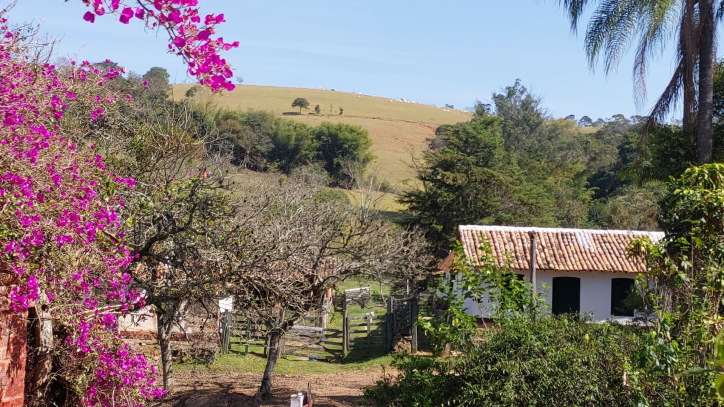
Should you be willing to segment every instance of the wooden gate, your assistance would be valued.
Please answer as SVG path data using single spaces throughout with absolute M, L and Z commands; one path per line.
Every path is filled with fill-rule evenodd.
M 392 351 L 391 348 L 395 338 L 409 338 L 411 345 L 411 352 L 415 353 L 418 349 L 417 325 L 416 324 L 419 312 L 419 300 L 417 295 L 409 296 L 396 296 L 390 297 L 388 304 L 387 317 L 387 330 L 391 339 L 387 351 Z
M 343 347 L 342 330 L 328 329 L 300 324 L 294 326 L 284 334 L 280 354 L 307 357 L 319 360 L 340 361 L 343 357 Z M 268 332 L 265 325 L 229 312 L 222 314 L 220 330 L 221 346 L 221 353 L 226 354 L 232 352 L 236 352 L 244 354 L 249 353 L 251 349 L 260 349 L 265 358 L 268 354 Z

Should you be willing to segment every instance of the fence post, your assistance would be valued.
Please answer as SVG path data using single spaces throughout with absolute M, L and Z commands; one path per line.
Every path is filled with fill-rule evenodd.
M 345 358 L 349 355 L 350 349 L 350 345 L 349 341 L 350 339 L 350 335 L 349 318 L 347 310 L 344 311 L 343 332 L 343 358 Z
M 225 322 L 224 345 L 224 353 L 229 353 L 230 349 L 230 343 L 231 329 L 233 322 L 232 315 L 231 311 L 226 311 L 225 316 Z
M 372 315 L 368 313 L 365 317 L 366 319 L 367 324 L 366 328 L 367 344 L 367 356 L 369 357 L 371 353 L 371 325 Z
M 225 348 L 226 326 L 226 320 L 225 313 L 224 315 L 220 320 L 220 352 L 221 354 L 225 354 Z
M 245 354 L 248 354 L 249 350 L 249 344 L 251 340 L 251 321 L 247 319 L 246 339 L 245 348 Z
M 418 344 L 417 325 L 416 323 L 419 311 L 418 297 L 416 293 L 412 300 L 410 305 L 411 325 L 411 353 L 415 354 L 418 350 Z
M 392 352 L 393 334 L 393 321 L 394 317 L 392 304 L 393 298 L 391 295 L 387 304 L 387 312 L 385 316 L 386 333 L 385 340 L 385 352 Z

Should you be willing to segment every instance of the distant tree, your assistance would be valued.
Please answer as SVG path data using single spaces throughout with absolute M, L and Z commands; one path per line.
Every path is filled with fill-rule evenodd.
M 242 77 L 241 76 L 237 76 L 236 79 L 237 83 L 241 84 L 245 82 L 244 81 Z
M 301 113 L 302 108 L 307 109 L 308 109 L 309 105 L 310 105 L 308 101 L 304 98 L 296 98 L 293 102 L 291 106 L 294 107 L 299 107 L 300 109 L 300 115 Z
M 583 116 L 578 122 L 580 126 L 585 127 L 589 127 L 593 126 L 593 122 L 591 118 L 587 116 Z
M 593 124 L 593 127 L 601 127 L 605 125 L 607 123 L 602 118 L 598 118 Z
M 502 93 L 495 93 L 492 98 L 495 105 L 496 115 L 501 118 L 501 133 L 503 137 L 506 149 L 513 147 L 524 148 L 538 137 L 545 123 L 546 116 L 541 106 L 542 99 L 530 93 L 518 78 L 514 84 L 503 89 Z
M 566 120 L 567 120 L 575 122 L 576 120 L 576 119 L 575 115 L 569 115 L 564 118 Z
M 296 168 L 309 164 L 316 156 L 316 145 L 313 138 L 311 127 L 303 123 L 277 117 L 272 112 L 258 111 L 241 112 L 237 111 L 223 111 L 216 116 L 216 124 L 220 138 L 219 149 L 231 150 L 231 164 L 257 171 L 266 171 L 275 169 L 287 174 Z
M 445 108 L 452 109 L 454 109 L 454 105 L 449 104 L 445 104 Z
M 474 114 L 475 118 L 482 118 L 486 116 L 491 114 L 491 106 L 492 105 L 483 103 L 479 100 L 476 100 L 473 109 Z
M 168 98 L 171 88 L 170 81 L 170 76 L 167 70 L 162 67 L 151 67 L 142 77 L 146 91 L 145 97 L 149 100 L 149 102 L 158 104 L 164 101 Z
M 343 123 L 335 123 L 324 122 L 314 130 L 314 138 L 317 145 L 318 157 L 322 162 L 326 170 L 336 183 L 344 185 L 350 181 L 349 177 L 344 170 L 345 165 L 355 163 L 364 168 L 373 158 L 371 151 L 372 142 L 367 131 L 357 126 L 348 125 Z
M 491 219 L 502 209 L 502 192 L 508 189 L 506 178 L 500 169 L 505 162 L 499 119 L 493 115 L 467 123 L 461 123 L 449 132 L 448 137 L 439 151 L 425 151 L 424 160 L 418 169 L 418 177 L 422 185 L 421 189 L 413 189 L 402 195 L 400 202 L 407 205 L 415 217 L 413 222 L 420 226 L 434 242 L 447 246 L 453 238 L 458 225 L 472 223 L 490 223 Z
M 342 115 L 344 111 L 344 110 L 341 106 L 339 109 L 339 114 Z
M 321 109 L 319 104 L 317 104 L 314 109 L 315 114 L 319 114 L 321 113 Z
M 188 98 L 194 97 L 196 95 L 202 90 L 202 87 L 199 85 L 194 85 L 186 91 L 185 96 Z

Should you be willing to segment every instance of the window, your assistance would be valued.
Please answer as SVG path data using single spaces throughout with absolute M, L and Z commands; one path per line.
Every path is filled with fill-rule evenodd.
M 552 285 L 552 312 L 556 315 L 568 313 L 580 313 L 580 279 L 575 277 L 554 277 Z
M 634 283 L 635 279 L 625 278 L 615 278 L 611 280 L 611 316 L 627 316 L 632 317 L 634 314 L 634 310 L 629 308 L 624 305 L 624 301 L 633 290 Z

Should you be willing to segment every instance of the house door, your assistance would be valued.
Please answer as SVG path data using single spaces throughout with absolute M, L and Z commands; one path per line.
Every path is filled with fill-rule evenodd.
M 633 290 L 635 280 L 628 278 L 615 278 L 611 280 L 612 284 L 611 295 L 611 316 L 628 316 L 630 317 L 634 316 L 634 311 L 623 304 Z
M 552 312 L 556 315 L 567 313 L 580 313 L 580 279 L 573 277 L 554 277 L 552 285 Z

